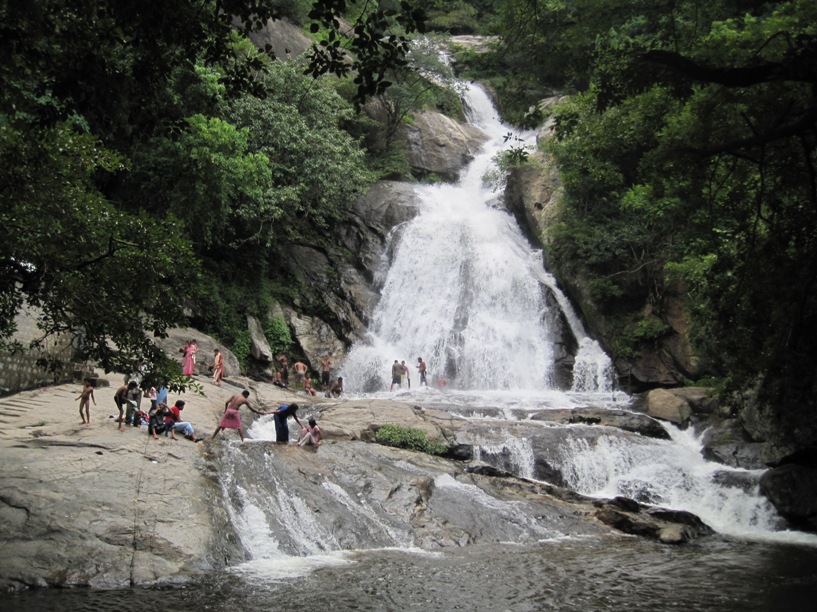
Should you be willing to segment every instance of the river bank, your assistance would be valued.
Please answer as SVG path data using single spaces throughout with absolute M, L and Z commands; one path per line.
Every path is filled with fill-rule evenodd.
M 220 537 L 228 521 L 213 498 L 219 494 L 207 464 L 211 442 L 196 444 L 179 435 L 178 442 L 163 436 L 153 441 L 145 427 L 117 429 L 113 396 L 120 378 L 113 376 L 112 387 L 96 389 L 90 426 L 81 425 L 76 398 L 82 385 L 68 384 L 23 392 L 0 400 L 0 573 L 0 589 L 7 590 L 35 586 L 90 586 L 100 588 L 123 588 L 131 585 L 184 582 L 188 577 L 220 567 L 236 554 L 234 541 Z M 183 417 L 192 423 L 198 434 L 210 436 L 215 429 L 227 398 L 250 381 L 234 381 L 219 389 L 200 378 L 206 395 L 171 395 L 167 400 L 186 399 Z M 271 407 L 292 400 L 294 394 L 266 384 L 259 393 L 253 382 L 253 398 Z M 247 411 L 243 416 L 248 424 L 253 415 Z M 238 436 L 229 430 L 224 437 Z

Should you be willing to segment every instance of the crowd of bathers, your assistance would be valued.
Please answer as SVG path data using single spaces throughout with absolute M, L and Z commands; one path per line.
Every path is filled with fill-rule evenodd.
M 194 442 L 203 441 L 203 437 L 197 435 L 192 424 L 181 417 L 186 401 L 179 398 L 172 406 L 168 405 L 168 391 L 166 387 L 142 389 L 139 384 L 142 371 L 134 373 L 127 382 L 118 388 L 113 396 L 119 415 L 114 417 L 120 431 L 128 427 L 147 427 L 148 434 L 156 439 L 163 434 L 177 440 L 177 433 Z M 314 377 L 308 366 L 300 359 L 291 366 L 294 376 L 293 387 L 290 387 L 290 369 L 288 356 L 281 354 L 276 357 L 273 384 L 279 387 L 303 392 L 309 396 L 317 396 L 316 384 L 320 384 L 322 391 L 327 398 L 340 398 L 344 393 L 342 376 L 331 379 L 332 359 L 330 354 L 324 354 L 320 361 L 320 378 Z M 286 405 L 271 413 L 254 410 L 246 399 L 249 392 L 235 395 L 225 404 L 225 415 L 243 405 L 260 414 L 275 414 L 276 430 L 287 431 L 285 418 L 281 424 L 279 417 Z M 90 426 L 90 403 L 96 403 L 92 381 L 86 378 L 81 393 L 77 398 L 80 402 L 79 410 L 83 425 Z M 196 371 L 196 358 L 199 348 L 196 340 L 190 340 L 178 351 L 182 356 L 182 371 L 185 376 L 193 376 Z M 321 439 L 320 429 L 311 418 L 305 426 L 298 420 L 301 429 L 299 443 L 319 444 Z M 213 372 L 212 383 L 222 387 L 224 374 L 224 354 L 215 348 L 213 364 L 209 369 Z M 238 428 L 243 441 L 243 433 L 240 428 L 240 419 L 235 427 L 235 419 L 223 419 L 213 437 L 223 428 Z M 297 417 L 297 404 L 291 404 L 283 414 Z M 146 413 L 142 408 L 143 399 L 149 400 L 150 406 Z

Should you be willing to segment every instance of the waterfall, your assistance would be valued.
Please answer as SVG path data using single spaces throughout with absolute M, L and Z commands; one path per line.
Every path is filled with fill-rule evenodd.
M 489 140 L 455 185 L 416 186 L 420 213 L 392 234 L 393 249 L 367 342 L 354 345 L 342 369 L 349 392 L 381 391 L 389 387 L 392 361 L 407 361 L 415 389 L 419 378 L 415 368 L 419 356 L 427 363 L 430 385 L 440 384 L 459 389 L 484 390 L 540 390 L 553 388 L 558 318 L 553 302 L 562 310 L 580 347 L 573 391 L 609 391 L 612 387 L 612 369 L 609 358 L 586 334 L 579 320 L 550 274 L 544 270 L 541 255 L 525 239 L 512 215 L 494 205 L 497 197 L 483 179 L 492 167 L 493 159 L 506 145 L 506 135 L 512 130 L 501 123 L 488 95 L 474 84 L 466 87 L 465 100 L 469 122 L 487 133 Z M 519 134 L 516 138 L 531 139 L 533 134 Z
M 782 527 L 782 521 L 770 503 L 758 491 L 759 472 L 730 467 L 703 460 L 700 439 L 692 429 L 684 431 L 665 423 L 672 440 L 613 436 L 601 436 L 594 441 L 577 437 L 570 438 L 560 449 L 560 468 L 568 486 L 579 493 L 606 498 L 624 496 L 647 504 L 690 511 L 720 533 L 758 538 L 767 537 Z

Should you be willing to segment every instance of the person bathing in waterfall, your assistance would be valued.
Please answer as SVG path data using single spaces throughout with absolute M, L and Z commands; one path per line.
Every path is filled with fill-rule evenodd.
M 418 366 L 417 366 L 419 373 L 420 379 L 420 383 L 421 387 L 424 383 L 428 387 L 426 375 L 427 368 L 426 364 L 423 360 L 422 357 L 418 357 Z
M 242 442 L 244 441 L 244 437 L 239 410 L 241 406 L 245 405 L 253 412 L 259 415 L 266 415 L 270 412 L 259 411 L 254 408 L 248 399 L 251 392 L 245 389 L 241 394 L 234 394 L 225 404 L 225 413 L 210 440 L 214 440 L 220 431 L 224 429 L 237 429 Z
M 308 371 L 308 366 L 301 361 L 297 361 L 292 367 L 295 374 L 295 382 L 296 388 L 300 385 L 303 389 L 304 385 L 304 381 Z
M 402 369 L 398 361 L 395 358 L 391 371 L 392 378 L 389 391 L 392 392 L 394 385 L 397 385 L 399 389 L 401 386 L 401 379 Z
M 304 390 L 307 395 L 314 397 L 316 396 L 316 390 L 314 389 L 312 381 L 310 377 L 306 376 L 304 380 Z

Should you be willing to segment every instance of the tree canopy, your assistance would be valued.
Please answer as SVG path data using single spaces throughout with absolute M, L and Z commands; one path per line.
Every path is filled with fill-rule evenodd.
M 227 340 L 234 339 L 242 314 L 228 312 L 245 296 L 270 286 L 268 262 L 281 253 L 282 243 L 308 232 L 327 233 L 354 195 L 374 180 L 358 141 L 341 127 L 353 108 L 317 77 L 327 73 L 344 75 L 355 69 L 359 86 L 353 99 L 357 104 L 388 87 L 384 70 L 404 62 L 408 32 L 422 29 L 422 13 L 405 3 L 366 3 L 354 11 L 354 37 L 347 39 L 356 56 L 340 63 L 341 15 L 354 7 L 341 0 L 213 0 L 146 3 L 133 0 L 1 0 L 0 17 L 0 217 L 13 238 L 0 245 L 0 345 L 7 347 L 14 330 L 14 316 L 23 302 L 40 308 L 42 334 L 71 334 L 81 359 L 92 359 L 107 370 L 131 372 L 139 362 L 152 362 L 162 381 L 184 386 L 179 369 L 160 354 L 147 334 L 162 336 L 168 327 L 185 323 L 185 309 L 213 306 L 203 319 Z M 244 37 L 282 15 L 313 19 L 324 40 L 315 49 L 309 77 L 271 59 L 268 49 L 257 49 Z M 264 303 L 262 296 L 249 300 L 247 308 Z
M 813 406 L 817 382 L 817 198 L 817 4 L 805 0 L 747 1 L 742 0 L 650 2 L 635 0 L 581 0 L 567 4 L 550 0 L 513 0 L 504 8 L 508 61 L 522 53 L 540 58 L 526 71 L 521 61 L 512 65 L 542 92 L 557 85 L 573 89 L 574 96 L 554 110 L 556 137 L 549 147 L 559 164 L 567 191 L 559 222 L 551 236 L 551 256 L 590 279 L 597 302 L 637 320 L 632 309 L 649 301 L 659 313 L 668 283 L 683 281 L 699 345 L 732 390 L 757 389 L 769 416 L 785 422 L 805 438 L 815 438 L 813 429 L 795 423 L 804 405 Z

